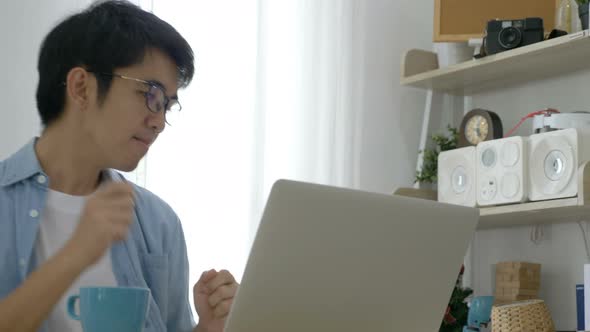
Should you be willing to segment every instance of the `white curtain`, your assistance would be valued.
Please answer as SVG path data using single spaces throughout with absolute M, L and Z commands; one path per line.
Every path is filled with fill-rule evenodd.
M 272 184 L 276 179 L 285 178 L 350 187 L 358 187 L 358 174 L 360 149 L 361 107 L 363 80 L 363 53 L 364 29 L 362 0 L 306 0 L 292 1 L 260 0 L 257 68 L 256 141 L 255 185 L 254 216 L 258 216 L 264 201 Z M 258 219 L 253 219 L 253 230 L 257 225 Z
M 175 209 L 182 221 L 188 248 L 193 284 L 203 270 L 210 268 L 227 268 L 240 279 L 244 269 L 248 253 L 270 188 L 276 179 L 283 178 L 357 188 L 360 148 L 361 108 L 363 77 L 363 15 L 362 0 L 192 0 L 142 0 L 140 4 L 173 25 L 188 39 L 196 54 L 196 73 L 192 86 L 178 93 L 184 109 L 160 137 L 139 169 L 146 176 L 132 175 L 165 200 Z

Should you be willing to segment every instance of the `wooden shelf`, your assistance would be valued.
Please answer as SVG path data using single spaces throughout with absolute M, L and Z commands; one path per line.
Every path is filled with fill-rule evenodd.
M 590 220 L 590 161 L 580 166 L 578 173 L 578 196 L 576 197 L 544 201 L 530 202 L 519 204 L 506 205 L 480 208 L 480 217 L 477 229 L 488 229 L 540 224 L 572 222 L 576 222 L 582 220 Z M 399 188 L 393 193 L 397 195 L 427 199 L 433 199 L 433 192 L 428 192 L 422 189 L 404 188 Z
M 580 205 L 577 197 L 546 201 L 532 202 L 514 205 L 510 205 L 484 208 L 480 208 L 480 219 L 477 229 L 488 229 L 529 225 L 536 224 L 542 224 L 572 222 L 578 221 L 585 217 L 590 216 L 590 205 Z
M 407 51 L 402 60 L 401 81 L 402 85 L 438 91 L 458 95 L 469 95 L 479 92 L 564 74 L 587 69 L 590 55 L 590 41 L 589 30 L 579 32 L 526 46 L 442 68 L 438 68 L 438 59 L 436 53 L 416 49 Z

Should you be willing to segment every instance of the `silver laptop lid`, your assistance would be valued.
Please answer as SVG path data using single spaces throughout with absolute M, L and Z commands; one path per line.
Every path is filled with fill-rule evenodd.
M 479 216 L 478 209 L 448 205 L 431 201 L 372 193 L 305 183 L 281 180 L 275 183 L 268 200 L 226 328 L 226 332 L 304 331 L 308 332 L 385 331 L 423 332 L 438 331 L 446 307 Z

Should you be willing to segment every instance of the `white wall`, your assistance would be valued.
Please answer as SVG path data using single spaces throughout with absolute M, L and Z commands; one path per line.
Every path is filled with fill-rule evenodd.
M 414 178 L 422 118 L 426 93 L 420 90 L 400 87 L 400 64 L 403 53 L 410 48 L 432 49 L 432 28 L 433 6 L 431 1 L 399 0 L 372 0 L 365 2 L 366 25 L 365 66 L 365 77 L 363 129 L 359 187 L 368 190 L 387 193 L 400 186 L 411 186 Z
M 0 161 L 15 151 L 32 137 L 39 134 L 41 126 L 36 107 L 35 94 L 38 78 L 36 67 L 39 48 L 43 38 L 53 25 L 72 11 L 83 7 L 92 1 L 88 0 L 55 0 L 49 1 L 27 0 L 2 2 L 0 14 L 0 40 L 3 46 L 0 55 L 0 71 L 2 75 L 0 79 L 0 94 L 2 98 L 2 105 L 0 105 Z

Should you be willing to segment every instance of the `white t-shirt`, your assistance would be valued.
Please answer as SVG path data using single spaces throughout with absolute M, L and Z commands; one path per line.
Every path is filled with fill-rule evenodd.
M 45 209 L 42 211 L 39 230 L 35 246 L 35 253 L 38 264 L 42 264 L 57 253 L 71 237 L 79 222 L 82 211 L 86 201 L 86 197 L 69 195 L 49 189 Z M 107 251 L 103 257 L 97 263 L 86 270 L 75 281 L 61 298 L 48 317 L 48 332 L 83 332 L 80 322 L 70 318 L 67 312 L 67 300 L 69 296 L 79 294 L 79 288 L 86 286 L 116 286 L 117 283 L 113 272 L 110 251 Z

